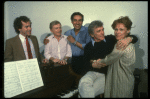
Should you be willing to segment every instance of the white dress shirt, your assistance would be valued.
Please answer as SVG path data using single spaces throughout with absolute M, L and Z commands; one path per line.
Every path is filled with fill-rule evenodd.
M 63 35 L 61 36 L 59 42 L 58 41 L 54 36 L 55 35 L 52 35 L 47 38 L 48 40 L 49 38 L 49 43 L 46 44 L 45 47 L 44 55 L 47 60 L 48 58 L 48 60 L 52 57 L 59 59 L 63 59 L 65 56 L 70 57 L 72 57 L 72 52 L 71 47 L 67 39 L 67 36 Z
M 26 59 L 30 59 L 28 57 L 27 47 L 26 44 L 26 40 L 24 36 L 20 34 L 19 33 L 19 37 L 21 41 L 24 51 L 26 58 Z M 28 41 L 30 45 L 31 51 L 33 58 L 36 58 L 34 47 L 31 39 L 29 38 L 28 37 Z

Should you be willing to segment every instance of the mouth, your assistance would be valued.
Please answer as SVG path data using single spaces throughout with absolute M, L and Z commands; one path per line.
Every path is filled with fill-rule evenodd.
M 75 25 L 76 27 L 80 27 L 80 25 Z

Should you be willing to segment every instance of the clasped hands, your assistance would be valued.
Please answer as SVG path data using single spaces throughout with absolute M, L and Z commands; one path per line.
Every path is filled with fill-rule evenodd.
M 101 59 L 96 59 L 98 60 L 93 60 L 92 65 L 93 68 L 98 68 L 99 69 L 106 66 L 106 64 L 104 63 L 100 63 Z
M 67 61 L 63 59 L 64 60 L 61 60 L 56 58 L 52 60 L 54 63 L 59 63 L 61 65 L 66 65 L 67 63 Z

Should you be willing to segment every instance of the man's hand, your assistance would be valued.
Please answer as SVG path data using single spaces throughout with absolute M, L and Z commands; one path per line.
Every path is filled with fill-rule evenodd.
M 60 60 L 56 58 L 52 60 L 55 64 L 56 63 L 60 61 Z
M 69 42 L 74 43 L 75 41 L 75 40 L 70 34 L 67 38 L 67 39 Z
M 49 43 L 49 39 L 46 38 L 48 37 L 47 35 L 43 42 L 46 46 L 47 43 Z
M 42 62 L 43 63 L 45 64 L 42 66 L 47 66 L 47 63 L 49 63 L 49 60 L 45 59 L 43 59 Z
M 49 60 L 45 59 L 44 60 L 43 58 L 42 63 L 49 63 Z
M 68 63 L 64 60 L 60 60 L 62 61 L 57 62 L 62 65 L 66 65 Z
M 128 37 L 124 39 L 118 41 L 116 47 L 119 51 L 121 48 L 123 52 L 124 48 L 125 50 L 126 48 L 132 40 L 131 37 Z
M 100 70 L 101 67 L 105 67 L 107 65 L 104 63 L 102 63 L 98 62 L 102 60 L 101 59 L 97 59 L 96 61 L 92 63 L 92 67 L 95 68 L 99 68 Z

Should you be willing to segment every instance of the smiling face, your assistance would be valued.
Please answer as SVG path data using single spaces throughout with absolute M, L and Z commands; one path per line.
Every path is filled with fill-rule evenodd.
M 90 34 L 91 36 L 92 37 L 93 37 L 96 42 L 97 42 L 101 41 L 105 39 L 104 34 L 104 30 L 103 26 L 95 28 L 94 27 L 94 32 L 93 30 L 94 34 Z
M 31 28 L 32 30 L 31 25 L 29 21 L 25 23 L 26 22 L 21 21 L 22 25 L 22 28 L 17 30 L 21 31 L 20 32 L 20 34 L 22 34 L 24 36 L 30 36 L 31 34 Z
M 73 27 L 74 25 L 75 30 L 80 30 L 81 27 L 83 22 L 82 19 L 83 21 L 82 16 L 78 15 L 75 15 L 72 21 Z
M 123 39 L 127 36 L 130 31 L 131 30 L 127 30 L 127 29 L 123 23 L 120 23 L 116 24 L 115 28 L 114 31 L 115 29 L 114 34 L 117 40 L 119 40 Z
M 54 36 L 60 37 L 62 32 L 61 24 L 55 24 L 57 25 L 53 25 L 52 29 L 49 30 L 54 34 Z

